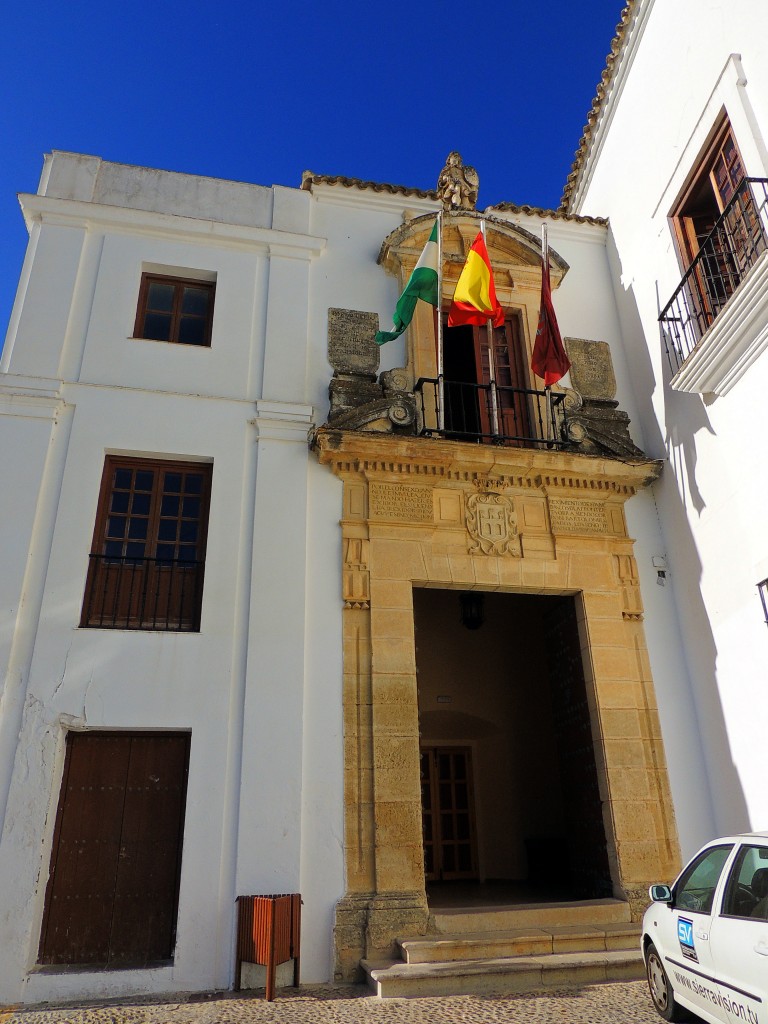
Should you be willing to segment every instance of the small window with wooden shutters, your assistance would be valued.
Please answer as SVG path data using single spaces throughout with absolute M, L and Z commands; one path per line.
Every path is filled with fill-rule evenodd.
M 86 627 L 181 631 L 199 631 L 212 467 L 208 464 L 148 460 L 108 456 L 105 463 L 80 625 Z
M 204 347 L 210 347 L 213 313 L 215 286 L 214 282 L 178 278 L 145 272 L 142 276 L 134 337 Z
M 704 393 L 730 387 L 762 350 L 754 348 L 751 323 L 758 323 L 759 315 L 753 308 L 756 297 L 740 287 L 768 249 L 768 232 L 765 215 L 768 208 L 768 178 L 749 177 L 730 122 L 724 112 L 710 134 L 710 141 L 700 153 L 669 216 L 679 255 L 683 277 L 659 315 L 665 348 L 673 374 L 673 389 Z M 715 323 L 728 305 L 732 315 L 722 317 L 719 331 Z M 742 315 L 749 306 L 751 312 L 748 318 Z M 743 358 L 747 350 L 752 353 L 748 359 Z
M 754 259 L 756 244 L 762 246 L 755 202 L 745 177 L 744 164 L 727 118 L 718 129 L 671 216 L 684 270 L 689 271 L 688 279 L 692 308 L 697 312 L 697 325 L 700 335 L 708 328 L 737 287 Z

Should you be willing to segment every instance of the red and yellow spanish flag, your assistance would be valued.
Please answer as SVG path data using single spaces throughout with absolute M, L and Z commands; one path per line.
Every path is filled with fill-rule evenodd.
M 504 322 L 504 312 L 497 299 L 490 262 L 482 232 L 479 232 L 471 247 L 457 284 L 449 311 L 448 326 L 475 324 L 481 325 L 491 320 L 494 326 L 502 326 Z

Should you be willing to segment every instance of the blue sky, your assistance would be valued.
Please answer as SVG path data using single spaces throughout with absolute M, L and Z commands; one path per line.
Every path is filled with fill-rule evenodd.
M 270 3 L 236 0 L 216 4 L 173 0 L 95 3 L 91 0 L 42 0 L 33 4 L 14 3 L 4 13 L 0 57 L 0 342 L 4 337 L 27 240 L 15 193 L 36 191 L 44 153 L 54 148 L 93 154 L 108 160 L 259 183 L 298 186 L 304 169 L 432 189 L 449 150 L 456 149 L 480 173 L 480 207 L 503 201 L 557 207 L 625 0 L 456 0 L 390 1 L 387 5 L 329 0 Z

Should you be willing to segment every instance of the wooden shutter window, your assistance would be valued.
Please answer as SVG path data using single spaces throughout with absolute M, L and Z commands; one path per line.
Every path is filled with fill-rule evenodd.
M 729 122 L 725 120 L 692 174 L 690 182 L 672 213 L 671 218 L 685 270 L 693 262 L 702 244 L 709 234 L 744 177 L 744 166 Z
M 80 625 L 86 627 L 199 631 L 212 465 L 206 464 L 132 459 L 108 455 L 105 463 Z
M 215 289 L 215 283 L 145 273 L 142 274 L 134 336 L 140 338 L 206 347 L 210 347 Z

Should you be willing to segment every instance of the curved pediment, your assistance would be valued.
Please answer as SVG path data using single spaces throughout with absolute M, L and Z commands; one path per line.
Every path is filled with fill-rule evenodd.
M 503 219 L 470 211 L 444 214 L 442 234 L 443 268 L 444 288 L 456 282 L 467 257 L 468 252 L 480 228 L 480 222 L 485 221 L 486 241 L 497 290 L 540 288 L 542 249 L 540 238 L 524 228 Z M 387 271 L 406 280 L 419 258 L 434 224 L 435 214 L 430 213 L 409 220 L 391 232 L 382 243 L 378 261 Z M 549 250 L 552 288 L 557 288 L 570 266 L 551 246 Z

